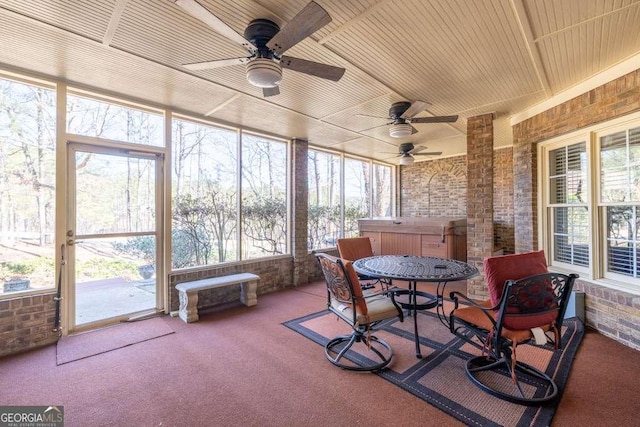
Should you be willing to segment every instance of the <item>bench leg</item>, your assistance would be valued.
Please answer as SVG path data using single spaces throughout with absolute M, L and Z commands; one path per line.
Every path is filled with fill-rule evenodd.
M 198 301 L 198 292 L 179 292 L 180 305 L 179 312 L 179 317 L 187 323 L 195 322 L 199 320 L 197 309 Z
M 257 304 L 257 281 L 253 281 L 249 282 L 245 282 L 241 283 L 241 291 L 240 298 L 241 302 L 248 306 L 252 306 Z

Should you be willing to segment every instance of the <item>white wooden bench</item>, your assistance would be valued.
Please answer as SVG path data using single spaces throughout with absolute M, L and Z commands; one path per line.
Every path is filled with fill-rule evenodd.
M 240 301 L 247 306 L 252 306 L 257 304 L 257 284 L 260 276 L 250 273 L 241 273 L 210 278 L 187 282 L 180 283 L 175 286 L 179 293 L 180 306 L 179 311 L 179 317 L 187 323 L 196 322 L 199 318 L 197 310 L 198 302 L 198 292 L 202 290 L 217 288 L 240 284 L 241 288 Z

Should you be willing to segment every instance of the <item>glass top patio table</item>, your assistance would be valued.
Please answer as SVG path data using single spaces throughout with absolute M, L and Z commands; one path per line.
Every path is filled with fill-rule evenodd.
M 442 258 L 405 255 L 383 255 L 359 259 L 352 264 L 358 273 L 372 277 L 389 279 L 404 280 L 409 282 L 409 289 L 393 290 L 397 294 L 409 294 L 409 304 L 400 304 L 413 311 L 416 358 L 422 358 L 419 342 L 419 337 L 417 323 L 417 310 L 435 308 L 440 320 L 444 325 L 449 326 L 443 308 L 444 289 L 448 282 L 468 279 L 478 274 L 477 268 L 463 261 Z M 436 296 L 417 290 L 417 282 L 437 282 Z M 419 304 L 417 300 L 418 296 L 426 298 L 428 302 Z

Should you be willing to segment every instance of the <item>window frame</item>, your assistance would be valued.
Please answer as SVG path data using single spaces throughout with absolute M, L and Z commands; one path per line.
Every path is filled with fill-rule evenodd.
M 237 243 L 234 260 L 182 267 L 173 267 L 173 246 L 168 252 L 170 273 L 192 271 L 214 266 L 239 264 L 286 256 L 290 256 L 292 252 L 290 239 L 291 233 L 291 162 L 292 156 L 291 152 L 292 142 L 287 139 L 268 134 L 245 130 L 243 128 L 220 124 L 212 120 L 203 119 L 180 113 L 172 113 L 169 125 L 172 129 L 169 147 L 172 154 L 174 147 L 173 132 L 174 120 L 189 122 L 196 125 L 216 128 L 236 134 L 236 154 L 237 158 L 236 171 L 236 187 L 237 191 L 236 206 L 236 219 L 237 227 L 235 232 Z M 243 227 L 242 210 L 243 200 L 242 176 L 244 135 L 256 138 L 268 140 L 284 144 L 284 150 L 286 158 L 286 180 L 284 193 L 286 197 L 285 242 L 285 250 L 283 254 L 267 255 L 256 257 L 244 257 Z M 170 210 L 172 213 L 174 208 L 173 193 L 173 175 L 169 177 L 171 185 L 167 196 L 170 200 Z M 173 154 L 169 161 L 169 169 L 173 169 Z
M 308 150 L 311 150 L 332 155 L 338 156 L 340 160 L 340 175 L 339 179 L 340 185 L 340 193 L 339 197 L 340 209 L 340 224 L 339 237 L 345 237 L 345 177 L 346 169 L 345 164 L 347 160 L 361 161 L 368 165 L 368 171 L 371 182 L 371 191 L 369 192 L 368 203 L 369 208 L 368 217 L 372 217 L 374 202 L 374 166 L 390 167 L 390 192 L 389 196 L 390 200 L 390 204 L 391 216 L 395 216 L 397 209 L 396 197 L 397 173 L 397 167 L 396 165 L 341 152 L 316 146 L 309 144 Z M 335 248 L 336 245 L 309 249 L 310 252 L 314 250 L 323 250 Z
M 238 262 L 248 262 L 276 257 L 288 256 L 292 255 L 291 237 L 292 229 L 292 198 L 291 194 L 292 182 L 292 140 L 262 133 L 239 128 L 238 155 L 238 172 L 237 176 L 238 180 L 238 229 L 240 233 L 239 253 Z M 284 226 L 285 231 L 284 242 L 284 252 L 280 254 L 244 258 L 242 255 L 244 252 L 243 243 L 244 223 L 242 214 L 244 193 L 242 184 L 243 180 L 243 151 L 245 146 L 244 135 L 256 138 L 270 140 L 270 141 L 284 144 L 285 158 L 285 188 L 284 188 L 286 212 Z
M 60 259 L 61 254 L 57 240 L 61 234 L 57 218 L 62 205 L 59 193 L 61 186 L 61 181 L 58 176 L 59 150 L 57 136 L 61 118 L 58 110 L 61 99 L 60 95 L 61 87 L 57 82 L 52 81 L 10 72 L 6 70 L 0 70 L 0 79 L 17 84 L 29 86 L 50 91 L 54 94 L 53 105 L 55 112 L 53 129 L 55 134 L 53 144 L 54 149 L 53 158 L 53 183 L 54 187 L 52 201 L 53 199 L 53 223 L 51 227 L 52 250 L 51 254 L 54 268 L 52 277 L 47 277 L 52 280 L 50 286 L 36 287 L 30 287 L 25 290 L 19 290 L 0 293 L 0 301 L 14 298 L 42 294 L 40 293 L 54 292 L 58 286 L 57 279 L 60 274 L 60 267 L 57 260 Z
M 309 163 L 310 159 L 309 154 L 311 151 L 331 156 L 337 158 L 338 162 L 338 172 L 337 176 L 338 186 L 338 193 L 337 197 L 339 206 L 339 216 L 337 220 L 338 224 L 337 237 L 340 238 L 344 235 L 343 230 L 344 218 L 343 220 L 344 209 L 342 209 L 343 187 L 343 160 L 344 156 L 339 152 L 323 149 L 309 145 L 307 151 L 307 161 L 308 167 L 307 178 L 309 175 Z M 335 248 L 337 244 L 328 244 L 317 247 L 310 247 L 309 234 L 307 234 L 307 248 L 311 251 Z M 308 197 L 307 206 L 308 210 L 310 206 L 310 197 Z M 308 195 L 309 193 L 309 189 L 310 183 L 308 179 L 307 180 Z M 309 233 L 309 218 L 307 218 L 307 229 Z
M 610 288 L 640 295 L 640 279 L 606 271 L 607 260 L 606 245 L 607 234 L 606 217 L 606 208 L 612 204 L 602 204 L 601 198 L 600 137 L 621 131 L 640 127 L 640 112 L 638 112 L 587 127 L 537 144 L 538 166 L 537 180 L 538 186 L 538 228 L 539 248 L 545 250 L 550 270 L 578 272 L 582 279 Z M 587 168 L 587 184 L 585 190 L 588 200 L 587 204 L 589 219 L 589 265 L 585 267 L 554 261 L 553 216 L 550 211 L 553 206 L 551 199 L 549 154 L 552 150 L 573 145 L 581 142 L 586 142 Z M 624 204 L 637 205 L 640 212 L 640 202 Z M 570 207 L 576 204 L 565 204 Z
M 631 286 L 636 285 L 639 289 L 640 294 L 640 275 L 635 278 L 611 271 L 609 271 L 607 261 L 608 253 L 606 241 L 607 239 L 607 208 L 614 206 L 635 206 L 636 215 L 640 212 L 640 200 L 636 201 L 622 202 L 604 202 L 602 195 L 602 181 L 600 173 L 602 169 L 601 158 L 601 138 L 616 133 L 623 131 L 640 128 L 640 117 L 638 121 L 623 122 L 617 125 L 612 125 L 600 130 L 593 132 L 594 146 L 594 150 L 598 155 L 594 156 L 595 170 L 598 171 L 598 178 L 596 184 L 595 202 L 597 205 L 598 213 L 600 221 L 599 228 L 602 234 L 602 239 L 600 243 L 602 246 L 602 262 L 599 273 L 604 279 L 620 282 L 630 282 Z
M 549 155 L 554 151 L 561 149 L 565 149 L 584 143 L 587 160 L 587 170 L 585 188 L 590 188 L 591 177 L 589 173 L 590 154 L 588 148 L 589 142 L 581 138 L 572 139 L 562 143 L 550 145 L 546 151 L 545 160 L 544 179 L 546 184 L 544 187 L 546 191 L 544 199 L 546 206 L 545 213 L 548 218 L 548 227 L 549 247 L 547 251 L 549 262 L 566 269 L 574 269 L 584 273 L 588 272 L 588 267 L 586 267 L 556 260 L 555 242 L 554 238 L 556 213 L 559 209 L 565 208 L 569 210 L 578 207 L 587 207 L 587 216 L 591 217 L 592 210 L 590 205 L 591 195 L 587 190 L 587 202 L 579 203 L 572 203 L 568 201 L 560 202 L 554 202 L 551 200 L 552 196 L 551 180 L 561 175 L 557 174 L 552 176 L 550 172 Z M 587 238 L 589 250 L 588 253 L 590 262 L 594 255 L 592 250 L 593 246 L 593 233 L 591 227 Z M 564 176 L 568 176 L 568 170 L 565 170 Z M 570 238 L 574 234 L 568 234 Z

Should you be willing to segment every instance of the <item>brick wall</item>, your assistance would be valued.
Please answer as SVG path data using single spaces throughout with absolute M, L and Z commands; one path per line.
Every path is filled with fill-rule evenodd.
M 640 350 L 640 296 L 635 295 L 578 280 L 573 288 L 585 292 L 585 311 L 586 323 L 604 335 L 608 336 L 630 347 Z
M 0 300 L 0 357 L 9 354 L 54 343 L 58 340 L 58 333 L 54 332 L 55 320 L 55 302 L 53 293 L 47 293 Z
M 440 159 L 424 162 L 418 162 L 411 165 L 401 167 L 400 178 L 400 202 L 399 211 L 401 216 L 448 217 L 466 217 L 467 180 L 466 175 L 466 156 L 459 156 L 450 158 Z M 453 199 L 457 203 L 450 203 Z
M 537 152 L 536 147 L 539 142 L 598 123 L 609 120 L 640 110 L 640 69 L 628 74 L 517 124 L 513 127 L 514 147 L 514 204 L 515 248 L 518 253 L 538 248 L 537 233 L 537 190 L 536 180 Z M 585 292 L 585 308 L 586 323 L 600 332 L 634 348 L 640 349 L 640 297 L 587 282 L 578 280 L 575 288 Z
M 399 214 L 403 216 L 428 216 L 467 217 L 467 156 L 458 156 L 453 158 L 437 159 L 402 167 L 400 171 L 400 188 L 398 204 Z M 514 239 L 513 164 L 513 149 L 509 147 L 493 151 L 493 180 L 494 184 L 493 195 L 494 246 L 498 248 L 504 248 L 505 253 L 514 253 L 515 247 Z
M 494 244 L 493 207 L 493 113 L 467 119 L 467 251 L 467 263 L 476 266 L 481 273 L 483 259 L 492 256 Z M 482 274 L 467 281 L 467 294 L 472 298 L 486 298 L 488 294 Z
M 294 257 L 293 280 L 294 285 L 304 284 L 309 282 L 310 267 L 307 258 L 308 251 L 307 247 L 308 235 L 308 144 L 307 140 L 293 139 L 293 156 L 291 201 L 292 207 L 292 231 L 291 240 L 292 253 Z
M 493 170 L 493 210 L 494 232 L 494 247 L 503 249 L 505 254 L 515 253 L 514 228 L 514 197 L 513 174 L 513 149 L 510 147 L 494 151 Z
M 257 291 L 258 295 L 272 292 L 292 286 L 293 266 L 293 258 L 289 256 L 281 256 L 264 260 L 248 261 L 228 265 L 216 266 L 210 266 L 188 271 L 175 273 L 170 275 L 169 282 L 170 297 L 169 302 L 170 311 L 177 311 L 179 307 L 178 291 L 174 287 L 179 283 L 244 272 L 254 273 L 260 276 Z M 240 285 L 234 287 L 228 287 L 199 292 L 198 307 L 207 307 L 220 304 L 239 301 Z

